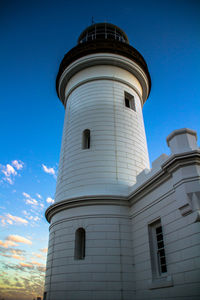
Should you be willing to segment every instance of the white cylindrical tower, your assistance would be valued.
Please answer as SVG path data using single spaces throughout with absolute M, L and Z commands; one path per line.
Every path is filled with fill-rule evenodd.
M 106 23 L 99 23 L 86 28 L 79 37 L 77 46 L 68 52 L 61 63 L 56 84 L 58 96 L 63 103 L 66 109 L 60 159 L 55 200 L 55 204 L 49 207 L 46 212 L 47 220 L 51 223 L 45 286 L 45 298 L 49 300 L 96 299 L 107 300 L 116 299 L 133 299 L 134 290 L 130 274 L 132 270 L 131 239 L 127 196 L 129 188 L 136 182 L 136 176 L 144 169 L 149 167 L 149 163 L 142 111 L 142 107 L 149 94 L 150 88 L 150 78 L 146 64 L 139 52 L 129 45 L 127 36 L 121 29 L 114 25 Z

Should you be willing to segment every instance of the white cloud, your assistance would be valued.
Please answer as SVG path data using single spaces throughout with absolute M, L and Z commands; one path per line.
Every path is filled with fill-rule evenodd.
M 15 169 L 9 164 L 5 165 L 7 166 L 2 166 L 2 170 L 1 170 L 5 177 L 2 179 L 12 185 L 13 183 L 13 177 L 17 175 L 17 173 Z
M 0 240 L 0 246 L 4 247 L 5 248 L 11 247 L 14 246 L 18 246 L 18 244 L 12 241 L 7 240 L 4 242 Z
M 8 177 L 12 175 L 16 176 L 17 174 L 17 173 L 13 167 L 9 164 L 7 164 L 2 171 L 6 177 Z
M 23 212 L 27 219 L 33 222 L 37 222 L 38 221 L 42 219 L 36 215 L 37 216 L 32 215 L 26 211 L 23 211 Z M 33 225 L 33 224 L 34 223 L 30 224 Z
M 6 217 L 17 223 L 23 224 L 27 224 L 28 222 L 28 221 L 20 217 L 14 216 L 10 214 L 5 215 L 8 216 Z
M 53 199 L 50 197 L 49 196 L 46 200 L 47 203 L 52 203 L 53 204 L 54 203 L 54 199 Z
M 10 177 L 6 177 L 5 176 L 4 181 L 6 181 L 10 184 L 12 185 L 14 182 Z
M 10 235 L 5 239 L 8 241 L 19 243 L 21 243 L 30 245 L 32 244 L 32 240 L 31 242 L 30 240 L 18 235 Z
M 22 192 L 23 196 L 27 198 L 31 198 L 32 197 L 28 194 L 24 192 L 23 193 Z
M 6 225 L 6 223 L 10 224 L 10 225 L 14 224 L 18 224 L 21 225 L 19 224 L 27 225 L 28 223 L 28 221 L 20 217 L 14 216 L 8 213 L 8 214 L 3 215 L 5 216 L 0 216 L 1 221 L 2 225 Z
M 40 199 L 42 199 L 42 196 L 38 193 L 36 193 L 36 196 Z
M 55 170 L 53 168 L 49 168 L 43 164 L 42 165 L 43 171 L 46 173 L 53 175 L 55 175 Z
M 38 205 L 38 204 L 37 200 L 36 200 L 29 195 L 28 193 L 24 192 L 21 194 L 26 198 L 25 203 L 27 204 Z
M 12 160 L 12 165 L 18 170 L 22 169 L 24 164 L 22 161 L 20 161 L 14 160 L 13 162 Z
M 6 182 L 7 182 L 12 185 L 14 182 L 14 177 L 18 175 L 19 176 L 20 176 L 17 172 L 16 170 L 20 170 L 24 167 L 23 166 L 24 163 L 20 161 L 14 160 L 13 160 L 11 164 L 6 164 L 5 166 L 3 165 L 0 166 L 1 167 L 1 171 L 4 175 L 5 176 L 1 179 Z
M 38 205 L 38 204 L 37 200 L 36 200 L 32 198 L 28 199 L 26 199 L 25 203 L 28 204 L 34 205 Z

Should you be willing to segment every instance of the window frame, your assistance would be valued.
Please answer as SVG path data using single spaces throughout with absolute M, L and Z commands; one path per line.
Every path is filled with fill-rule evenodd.
M 85 129 L 82 133 L 82 148 L 83 150 L 90 149 L 91 145 L 91 136 L 90 131 L 89 129 Z
M 84 228 L 81 227 L 77 229 L 75 233 L 75 240 L 74 255 L 74 259 L 77 260 L 81 260 L 85 259 L 85 254 L 86 238 L 86 233 Z
M 165 250 L 165 246 L 163 233 L 163 229 L 161 221 L 161 219 L 160 218 L 155 221 L 151 223 L 148 225 L 149 233 L 149 237 L 150 253 L 151 259 L 152 275 L 154 279 L 157 278 L 166 277 L 167 273 L 167 264 Z M 159 227 L 161 229 L 161 233 L 156 232 Z M 165 261 L 165 264 L 160 263 L 162 258 Z M 158 243 L 162 243 L 163 247 L 159 247 Z M 163 253 L 162 257 L 160 255 L 162 250 L 162 254 Z M 166 269 L 166 271 L 162 270 Z M 162 238 L 161 239 L 161 240 L 158 239 Z
M 132 110 L 136 112 L 136 110 L 135 99 L 133 95 L 125 91 L 124 92 L 124 103 L 125 107 Z

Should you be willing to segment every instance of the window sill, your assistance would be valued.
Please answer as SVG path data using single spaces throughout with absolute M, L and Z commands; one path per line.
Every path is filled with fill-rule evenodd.
M 165 288 L 173 286 L 173 283 L 172 276 L 166 276 L 168 277 L 164 277 L 153 279 L 149 284 L 149 289 L 154 289 Z

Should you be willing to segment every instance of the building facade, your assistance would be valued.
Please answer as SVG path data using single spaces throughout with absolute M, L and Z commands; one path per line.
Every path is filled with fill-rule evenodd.
M 46 217 L 50 224 L 50 230 L 45 285 L 44 299 L 49 300 L 112 300 L 157 299 L 200 299 L 200 184 L 200 152 L 198 148 L 196 132 L 189 129 L 174 130 L 166 139 L 171 151 L 171 155 L 161 155 L 153 164 L 150 170 L 142 112 L 142 108 L 150 93 L 151 81 L 146 62 L 139 52 L 131 46 L 125 33 L 115 25 L 104 23 L 98 23 L 86 28 L 81 34 L 78 40 L 78 45 L 69 51 L 62 60 L 56 81 L 57 93 L 66 109 L 57 182 L 55 201 L 46 211 Z

